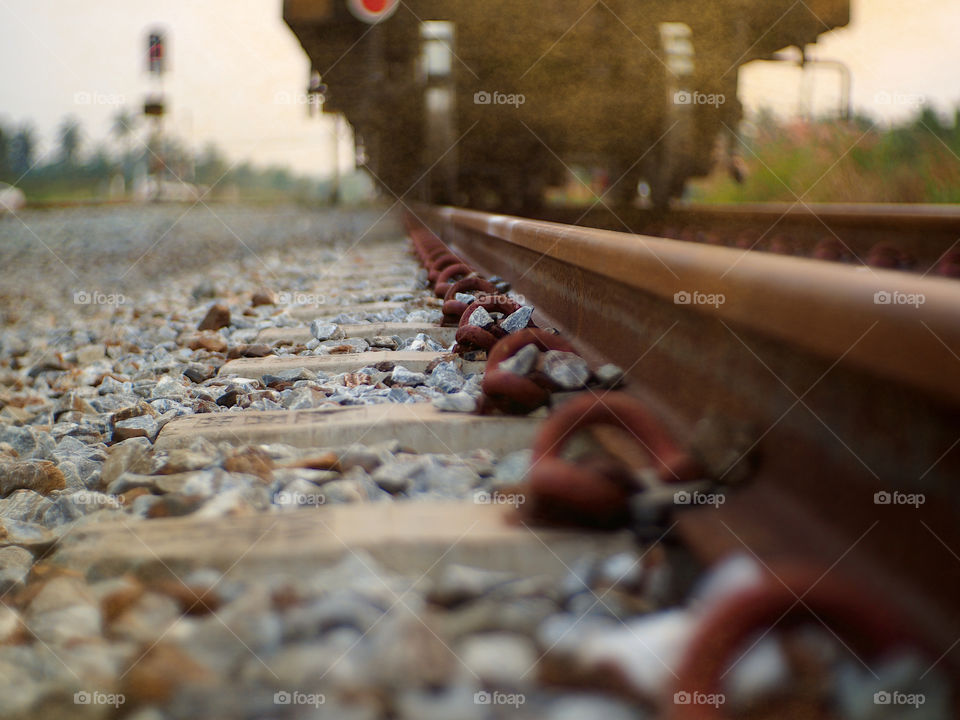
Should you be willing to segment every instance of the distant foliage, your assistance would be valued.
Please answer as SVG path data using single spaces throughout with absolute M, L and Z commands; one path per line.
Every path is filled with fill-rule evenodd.
M 879 202 L 960 203 L 960 110 L 955 113 L 951 123 L 944 122 L 934 111 L 926 110 L 908 121 L 891 127 L 879 125 L 869 118 L 857 117 L 848 122 L 833 120 L 779 122 L 767 113 L 752 124 L 738 149 L 749 172 L 746 182 L 740 186 L 720 171 L 708 178 L 691 183 L 688 196 L 696 201 L 721 202 L 796 201 L 799 196 L 804 202 Z
M 104 199 L 111 196 L 118 200 L 129 197 L 136 180 L 150 174 L 163 176 L 165 180 L 190 183 L 210 192 L 204 197 L 272 201 L 277 200 L 316 203 L 330 199 L 330 182 L 296 175 L 284 167 L 258 168 L 250 164 L 231 161 L 211 142 L 200 152 L 194 153 L 175 137 L 152 135 L 133 114 L 121 110 L 115 117 L 108 137 L 92 144 L 79 122 L 71 117 L 64 118 L 58 127 L 52 148 L 39 156 L 36 131 L 29 123 L 9 128 L 0 121 L 0 182 L 20 186 L 30 202 L 49 202 Z M 122 194 L 116 196 L 118 186 Z

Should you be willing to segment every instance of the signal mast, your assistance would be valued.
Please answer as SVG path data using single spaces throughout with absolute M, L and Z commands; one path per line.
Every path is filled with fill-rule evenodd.
M 147 93 L 143 109 L 144 115 L 154 121 L 147 146 L 148 150 L 147 164 L 148 182 L 152 179 L 155 189 L 154 199 L 161 199 L 163 183 L 167 173 L 163 135 L 163 120 L 166 113 L 166 105 L 163 78 L 167 68 L 166 43 L 165 33 L 159 29 L 153 29 L 148 34 L 148 52 L 147 57 L 150 88 Z

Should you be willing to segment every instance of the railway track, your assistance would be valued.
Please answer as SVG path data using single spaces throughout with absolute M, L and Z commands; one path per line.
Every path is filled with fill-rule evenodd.
M 763 203 L 732 205 L 680 205 L 661 213 L 629 207 L 610 208 L 599 203 L 589 208 L 551 208 L 538 215 L 541 219 L 624 232 L 631 232 L 706 244 L 826 260 L 848 264 L 901 270 L 936 276 L 960 277 L 960 213 L 955 206 L 896 204 L 832 204 L 798 203 Z
M 922 704 L 931 718 L 952 716 L 960 587 L 956 489 L 960 287 L 945 279 L 822 263 L 445 208 L 421 206 L 403 218 L 407 231 L 361 239 L 329 259 L 337 275 L 297 267 L 290 286 L 234 294 L 169 320 L 172 360 L 153 373 L 88 372 L 90 389 L 58 397 L 49 422 L 0 429 L 22 452 L 6 460 L 0 653 L 2 717 L 69 716 L 227 717 L 564 718 L 573 717 L 886 717 L 887 704 Z M 112 409 L 83 489 L 45 463 L 46 434 L 61 441 L 99 396 L 129 399 Z M 69 367 L 24 367 L 21 382 L 55 386 Z M 51 522 L 44 502 L 100 509 L 68 522 Z M 40 688 L 28 677 L 41 666 L 50 679 Z

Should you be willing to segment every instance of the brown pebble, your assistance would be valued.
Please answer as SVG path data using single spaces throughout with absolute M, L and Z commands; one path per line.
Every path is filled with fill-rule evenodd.
M 52 357 L 47 358 L 37 365 L 33 366 L 28 373 L 28 377 L 36 377 L 39 373 L 47 371 L 66 371 L 71 369 L 73 366 L 65 361 L 60 353 L 57 353 Z
M 145 487 L 136 487 L 118 496 L 119 502 L 123 505 L 129 505 L 138 497 L 145 495 L 150 494 L 150 490 Z
M 133 438 L 142 437 L 152 441 L 155 436 L 157 431 L 156 422 L 148 418 L 146 422 L 133 424 L 128 426 L 118 425 L 113 429 L 112 440 L 115 443 L 119 443 Z M 138 418 L 132 418 L 133 421 Z
M 44 460 L 32 460 L 19 462 L 11 462 L 0 464 L 0 497 L 6 497 L 16 490 L 21 489 L 28 489 L 43 495 L 47 495 L 55 490 L 61 490 L 65 488 L 65 477 L 53 462 Z
M 208 499 L 200 496 L 167 495 L 161 497 L 161 499 L 150 506 L 146 513 L 146 518 L 153 519 L 171 517 L 180 517 L 191 514 Z
M 273 609 L 282 612 L 288 610 L 301 604 L 305 600 L 297 590 L 287 584 L 274 590 L 271 594 L 271 602 Z
M 65 567 L 46 561 L 41 561 L 34 564 L 30 571 L 29 582 L 46 582 L 59 577 L 64 577 L 80 579 L 84 577 L 80 571 Z
M 142 597 L 145 591 L 144 587 L 138 582 L 134 584 L 125 586 L 107 594 L 101 601 L 101 612 L 106 623 L 111 623 L 122 615 Z
M 200 664 L 188 655 L 185 651 L 170 643 L 159 643 L 149 648 L 131 668 L 124 677 L 123 692 L 127 702 L 134 706 L 149 704 L 161 704 L 169 701 L 182 686 L 207 684 L 213 680 L 213 673 L 205 666 Z
M 286 468 L 325 470 L 340 470 L 339 458 L 337 454 L 332 452 L 328 452 L 320 455 L 303 458 L 282 465 L 279 467 Z
M 203 453 L 193 451 L 181 448 L 176 448 L 168 451 L 166 462 L 156 472 L 156 474 L 165 475 L 170 475 L 184 473 L 196 470 L 201 470 L 209 466 L 213 462 L 213 458 Z
M 211 400 L 201 399 L 197 402 L 196 411 L 198 414 L 216 412 L 218 407 L 216 403 Z
M 272 351 L 269 345 L 263 344 L 239 344 L 229 348 L 227 355 L 227 359 L 234 359 L 244 357 L 264 357 L 270 355 Z
M 157 414 L 156 410 L 146 402 L 140 401 L 137 405 L 131 406 L 118 411 L 111 416 L 110 420 L 113 425 L 118 422 L 147 414 L 155 417 Z
M 229 308 L 222 304 L 213 304 L 210 308 L 205 316 L 198 326 L 197 330 L 216 330 L 228 326 L 231 318 Z
M 253 307 L 256 307 L 264 305 L 271 305 L 275 304 L 276 300 L 273 292 L 268 289 L 263 288 L 255 292 L 252 297 L 251 303 Z
M 28 643 L 33 637 L 28 630 L 19 613 L 13 608 L 0 603 L 0 646 L 23 645 Z
M 240 390 L 234 389 L 226 392 L 219 396 L 216 400 L 217 405 L 224 407 L 232 407 L 238 404 L 239 399 L 241 398 Z
M 57 578 L 65 577 L 82 581 L 83 575 L 77 571 L 58 566 L 44 561 L 40 561 L 33 565 L 30 570 L 27 581 L 27 586 L 15 596 L 10 604 L 22 609 L 27 608 L 46 586 L 48 582 Z M 0 537 L 3 537 L 3 529 L 0 525 Z
M 213 588 L 207 586 L 191 585 L 178 580 L 162 580 L 153 584 L 151 589 L 175 600 L 180 606 L 181 612 L 194 616 L 205 615 L 216 611 L 222 606 L 222 599 Z
M 344 377 L 344 384 L 346 387 L 353 388 L 372 383 L 372 379 L 370 375 L 363 373 L 347 373 Z
M 273 478 L 272 470 L 274 466 L 272 458 L 264 452 L 252 447 L 248 447 L 227 457 L 223 462 L 223 468 L 229 472 L 241 473 L 255 475 L 265 482 L 272 482 Z
M 211 332 L 205 332 L 192 335 L 187 338 L 186 343 L 187 347 L 192 350 L 206 350 L 210 352 L 225 352 L 228 347 L 227 341 L 218 334 Z

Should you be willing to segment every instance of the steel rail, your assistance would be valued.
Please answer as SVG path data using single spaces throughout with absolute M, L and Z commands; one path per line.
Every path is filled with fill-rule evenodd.
M 604 203 L 589 207 L 547 207 L 536 214 L 539 219 L 619 231 L 677 236 L 692 240 L 698 238 L 729 245 L 739 243 L 753 249 L 766 250 L 778 238 L 787 238 L 786 246 L 799 255 L 812 256 L 821 241 L 825 241 L 862 263 L 870 261 L 871 251 L 879 245 L 890 245 L 902 252 L 914 271 L 921 273 L 936 272 L 936 266 L 944 255 L 960 248 L 960 205 L 894 204 L 799 203 L 752 203 L 717 205 L 701 204 L 679 204 L 663 212 L 631 207 L 608 208 Z
M 558 326 L 584 357 L 617 363 L 626 370 L 633 392 L 643 398 L 680 437 L 702 442 L 703 427 L 715 427 L 723 438 L 746 433 L 746 447 L 759 455 L 752 479 L 719 510 L 694 509 L 679 518 L 685 536 L 707 561 L 732 551 L 755 553 L 764 559 L 801 558 L 847 574 L 880 593 L 890 594 L 931 643 L 960 635 L 955 606 L 960 593 L 960 568 L 953 554 L 960 545 L 960 499 L 955 481 L 960 469 L 960 286 L 952 280 L 716 247 L 444 207 L 417 206 L 415 212 L 458 256 L 486 273 L 504 276 L 537 308 L 539 318 Z M 926 502 L 919 508 L 876 505 L 876 492 L 923 493 Z M 676 293 L 698 293 L 716 305 L 676 302 Z M 899 293 L 914 305 L 877 302 L 877 293 Z

